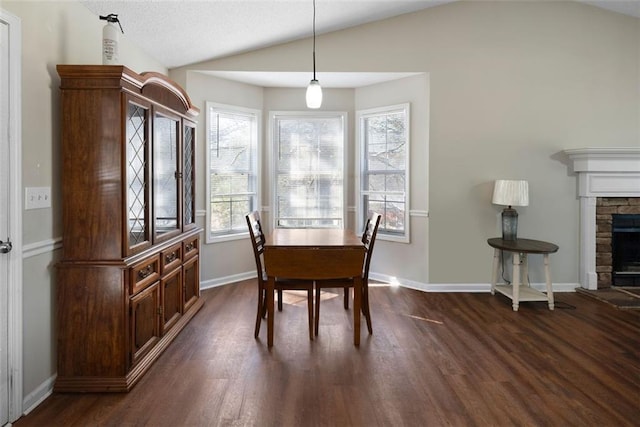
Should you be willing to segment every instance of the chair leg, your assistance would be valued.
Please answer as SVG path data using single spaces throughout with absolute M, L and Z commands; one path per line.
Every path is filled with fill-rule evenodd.
M 363 313 L 365 316 L 368 331 L 371 336 L 372 333 L 372 325 L 370 311 L 369 303 L 368 286 L 365 284 L 363 284 L 363 292 L 362 305 Z
M 264 295 L 264 290 L 259 288 L 259 294 L 257 312 L 255 328 L 254 333 L 254 338 L 258 338 L 262 319 L 266 313 L 266 307 Z
M 313 289 L 309 289 L 308 291 L 307 289 L 308 302 L 307 300 L 308 308 L 308 318 L 309 336 L 310 340 L 313 340 L 314 334 L 314 327 L 313 304 Z
M 278 311 L 282 311 L 283 307 L 283 293 L 282 289 L 279 289 L 278 292 Z
M 349 287 L 344 287 L 344 307 L 345 309 L 349 309 Z
M 319 317 L 320 305 L 321 289 L 318 287 L 316 287 L 315 292 L 315 333 L 316 337 L 318 335 L 319 327 Z
M 262 318 L 265 319 L 266 319 L 267 313 L 266 294 L 266 290 L 264 293 L 263 299 L 262 311 Z

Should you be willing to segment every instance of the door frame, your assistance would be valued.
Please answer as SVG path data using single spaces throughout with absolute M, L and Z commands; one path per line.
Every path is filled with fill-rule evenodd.
M 22 162 L 21 158 L 22 144 L 22 128 L 21 75 L 22 45 L 21 22 L 20 18 L 0 8 L 0 19 L 8 25 L 9 35 L 9 163 L 8 168 L 9 190 L 7 208 L 9 223 L 9 231 L 13 249 L 9 254 L 8 273 L 9 296 L 8 301 L 8 327 L 7 360 L 9 383 L 9 422 L 15 421 L 23 414 L 23 362 L 22 357 L 23 351 L 22 338 L 23 326 L 22 291 L 23 287 L 22 276 L 23 265 L 22 248 Z

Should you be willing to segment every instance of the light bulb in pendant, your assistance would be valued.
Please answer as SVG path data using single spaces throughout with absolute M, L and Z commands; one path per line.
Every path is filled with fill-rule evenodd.
M 306 92 L 306 101 L 307 107 L 311 109 L 316 109 L 321 107 L 323 97 L 322 90 L 321 86 L 318 80 L 314 79 L 309 82 Z

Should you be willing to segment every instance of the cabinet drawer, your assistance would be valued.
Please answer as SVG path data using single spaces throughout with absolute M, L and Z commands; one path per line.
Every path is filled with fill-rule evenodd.
M 179 243 L 166 249 L 161 252 L 161 274 L 165 274 L 170 271 L 181 265 L 182 261 L 182 243 Z
M 184 251 L 184 260 L 188 259 L 198 254 L 199 250 L 199 237 L 197 235 L 183 241 Z
M 130 270 L 130 288 L 132 295 L 138 293 L 152 283 L 158 280 L 160 276 L 160 259 L 159 255 L 155 255 L 135 265 Z

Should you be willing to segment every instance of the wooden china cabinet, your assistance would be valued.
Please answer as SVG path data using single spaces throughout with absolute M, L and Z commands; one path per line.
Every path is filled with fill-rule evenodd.
M 77 65 L 57 65 L 61 82 L 63 239 L 62 259 L 57 266 L 57 300 L 58 358 L 55 391 L 72 392 L 129 391 L 200 308 L 203 303 L 199 296 L 199 242 L 201 229 L 195 224 L 195 119 L 199 113 L 183 89 L 163 75 L 156 73 L 138 74 L 123 66 Z

